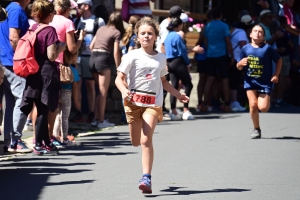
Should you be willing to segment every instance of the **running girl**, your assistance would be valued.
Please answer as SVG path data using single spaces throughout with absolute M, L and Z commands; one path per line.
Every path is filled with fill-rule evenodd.
M 154 154 L 152 140 L 154 130 L 158 121 L 162 121 L 163 88 L 177 98 L 181 103 L 186 103 L 190 100 L 184 93 L 180 93 L 174 88 L 170 84 L 164 77 L 168 73 L 166 69 L 166 59 L 165 55 L 155 51 L 155 42 L 159 33 L 159 26 L 157 22 L 148 18 L 142 18 L 136 25 L 135 31 L 137 36 L 137 49 L 131 51 L 124 57 L 122 62 L 118 69 L 119 73 L 115 81 L 116 85 L 122 94 L 123 100 L 125 98 L 124 105 L 127 121 L 129 125 L 131 142 L 133 146 L 137 146 L 141 145 L 142 151 L 142 166 L 143 174 L 142 178 L 139 182 L 139 188 L 144 193 L 152 193 L 151 184 L 151 174 Z M 128 84 L 128 88 L 126 85 L 126 79 Z
M 236 65 L 239 70 L 242 70 L 245 66 L 246 73 L 244 83 L 244 87 L 247 91 L 247 96 L 249 101 L 250 115 L 253 121 L 254 129 L 251 135 L 251 139 L 257 139 L 261 138 L 261 131 L 259 121 L 259 110 L 262 112 L 267 112 L 270 107 L 270 94 L 274 83 L 278 83 L 278 77 L 281 71 L 282 61 L 280 57 L 272 47 L 264 42 L 264 29 L 259 25 L 255 25 L 252 29 L 250 36 L 252 40 L 251 44 L 248 44 L 243 47 L 241 51 L 240 61 Z M 272 66 L 272 62 L 276 63 L 276 68 L 275 73 Z

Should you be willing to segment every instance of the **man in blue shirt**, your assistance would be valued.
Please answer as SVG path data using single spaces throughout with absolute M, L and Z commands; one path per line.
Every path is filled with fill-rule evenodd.
M 204 41 L 207 48 L 207 73 L 208 77 L 205 85 L 204 92 L 204 99 L 203 103 L 205 108 L 209 100 L 207 98 L 210 91 L 213 83 L 217 74 L 221 74 L 220 75 L 222 79 L 222 84 L 223 92 L 225 103 L 224 111 L 228 112 L 232 111 L 230 107 L 230 95 L 228 75 L 228 57 L 227 53 L 228 51 L 231 57 L 231 61 L 230 66 L 232 66 L 234 62 L 234 58 L 233 51 L 230 39 L 230 31 L 228 25 L 221 21 L 222 17 L 222 12 L 220 8 L 214 8 L 212 11 L 213 20 L 206 26 L 204 36 Z
M 29 27 L 28 19 L 25 12 L 25 8 L 30 2 L 30 0 L 16 0 L 8 5 L 6 9 L 8 15 L 7 19 L 0 24 L 0 36 L 1 40 L 0 47 L 0 58 L 2 62 L 6 69 L 4 78 L 3 87 L 5 98 L 6 104 L 4 118 L 4 134 L 5 144 L 4 151 L 25 153 L 33 151 L 23 143 L 21 139 L 22 135 L 22 131 L 26 122 L 27 116 L 21 112 L 20 107 L 21 102 L 25 85 L 25 79 L 18 76 L 13 72 L 13 60 L 14 52 L 17 46 L 19 39 L 25 34 Z M 11 137 L 10 136 L 10 132 L 12 132 Z

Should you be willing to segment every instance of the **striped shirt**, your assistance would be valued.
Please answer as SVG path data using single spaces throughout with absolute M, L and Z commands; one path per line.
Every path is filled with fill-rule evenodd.
M 152 12 L 150 6 L 150 0 L 129 0 L 129 15 L 138 15 L 142 17 L 142 16 L 147 15 L 152 15 Z

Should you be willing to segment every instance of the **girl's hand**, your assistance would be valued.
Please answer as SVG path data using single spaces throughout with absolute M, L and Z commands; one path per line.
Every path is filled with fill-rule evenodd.
M 271 80 L 271 82 L 276 83 L 278 83 L 278 76 L 274 75 Z
M 126 100 L 130 100 L 131 98 L 131 94 L 129 90 L 127 89 L 123 91 L 122 92 L 122 97 L 125 101 L 126 98 Z
M 187 103 L 189 101 L 189 97 L 187 97 L 185 93 L 181 93 L 178 97 L 177 95 L 177 99 L 182 103 Z

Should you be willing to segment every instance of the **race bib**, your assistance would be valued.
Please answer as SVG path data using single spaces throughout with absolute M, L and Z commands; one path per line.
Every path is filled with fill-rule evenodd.
M 138 90 L 131 90 L 131 97 L 130 102 L 138 106 L 145 107 L 153 107 L 155 106 L 156 94 L 151 92 L 142 91 Z

